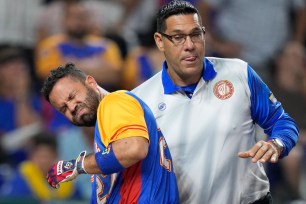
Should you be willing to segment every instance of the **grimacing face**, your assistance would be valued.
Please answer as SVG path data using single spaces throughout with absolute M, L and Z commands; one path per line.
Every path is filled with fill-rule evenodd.
M 95 81 L 92 77 L 86 79 L 85 85 L 79 81 L 71 78 L 72 77 L 65 77 L 58 80 L 54 86 L 49 96 L 51 104 L 59 111 L 67 117 L 69 121 L 78 126 L 94 126 L 96 121 L 97 114 L 97 110 L 100 102 L 99 93 L 97 90 L 97 85 Z
M 167 60 L 168 68 L 168 72 L 170 76 L 174 83 L 181 86 L 184 85 L 189 85 L 197 82 L 201 76 L 202 71 L 205 52 L 205 41 L 204 36 L 202 42 L 192 42 L 189 36 L 183 44 L 179 45 L 175 45 L 168 39 L 162 36 L 160 33 L 156 32 L 154 36 L 156 43 L 160 51 L 164 52 L 164 54 Z M 163 32 L 168 35 L 183 34 L 190 34 L 201 30 L 201 25 L 197 14 L 180 14 L 171 16 L 166 19 L 166 25 L 167 29 Z

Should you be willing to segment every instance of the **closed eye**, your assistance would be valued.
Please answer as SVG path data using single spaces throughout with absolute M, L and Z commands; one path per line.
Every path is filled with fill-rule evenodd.
M 66 112 L 67 108 L 66 104 L 65 106 L 61 107 L 59 110 L 60 112 L 64 114 Z

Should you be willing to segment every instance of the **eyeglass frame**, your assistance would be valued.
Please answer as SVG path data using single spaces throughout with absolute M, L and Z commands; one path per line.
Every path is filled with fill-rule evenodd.
M 186 34 L 179 33 L 181 34 L 179 34 L 169 35 L 165 33 L 161 32 L 157 32 L 159 33 L 164 37 L 165 37 L 171 42 L 175 45 L 181 45 L 185 43 L 187 38 L 187 36 L 189 36 L 192 42 L 195 43 L 192 39 L 192 36 L 190 36 L 194 33 Z M 177 35 L 181 35 L 185 37 L 183 37 L 184 40 L 180 43 L 178 43 L 178 44 L 173 41 L 173 37 Z M 201 34 L 204 35 L 205 33 L 205 28 L 203 25 L 201 28 Z M 202 41 L 204 39 L 203 37 Z

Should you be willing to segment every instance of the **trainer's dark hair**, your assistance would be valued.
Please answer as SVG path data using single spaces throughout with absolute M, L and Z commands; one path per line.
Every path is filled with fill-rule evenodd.
M 197 14 L 199 18 L 199 20 L 202 26 L 202 21 L 201 17 L 197 8 L 189 2 L 187 1 L 174 0 L 165 5 L 160 8 L 158 12 L 156 17 L 157 25 L 157 32 L 163 32 L 167 29 L 166 24 L 165 22 L 168 17 L 175 15 L 184 14 L 184 15 L 189 14 Z
M 59 67 L 51 71 L 49 75 L 45 80 L 42 87 L 41 92 L 42 94 L 48 102 L 50 102 L 49 97 L 50 94 L 54 86 L 60 78 L 68 77 L 68 76 L 81 82 L 84 83 L 87 75 L 82 71 L 76 67 L 73 63 L 68 63 L 63 66 L 59 66 Z

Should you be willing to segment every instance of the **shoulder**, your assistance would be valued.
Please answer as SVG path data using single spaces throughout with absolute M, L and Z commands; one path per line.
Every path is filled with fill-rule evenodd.
M 247 66 L 247 62 L 244 61 L 240 59 L 236 58 L 225 58 L 209 57 L 205 57 L 211 62 L 212 62 L 213 65 L 217 67 L 230 66 L 234 68 L 237 67 L 245 67 Z
M 240 75 L 245 77 L 247 76 L 247 72 L 248 64 L 247 62 L 237 58 L 222 58 L 210 57 L 205 58 L 208 59 L 213 65 L 217 73 L 218 76 L 223 75 L 227 76 Z
M 38 43 L 38 47 L 54 47 L 63 42 L 65 42 L 66 38 L 67 37 L 63 34 L 57 34 L 59 35 L 55 35 L 47 38 Z
M 131 106 L 133 104 L 139 104 L 138 100 L 137 99 L 131 92 L 124 90 L 121 90 L 117 91 L 110 93 L 103 98 L 100 104 L 104 105 L 103 106 L 107 105 L 109 107 L 128 106 L 127 105 Z
M 161 74 L 162 76 L 162 71 L 160 71 L 157 73 L 149 79 L 144 82 L 131 91 L 133 93 L 136 95 L 143 93 L 148 93 L 148 95 L 151 91 L 156 90 L 162 87 L 162 81 Z

